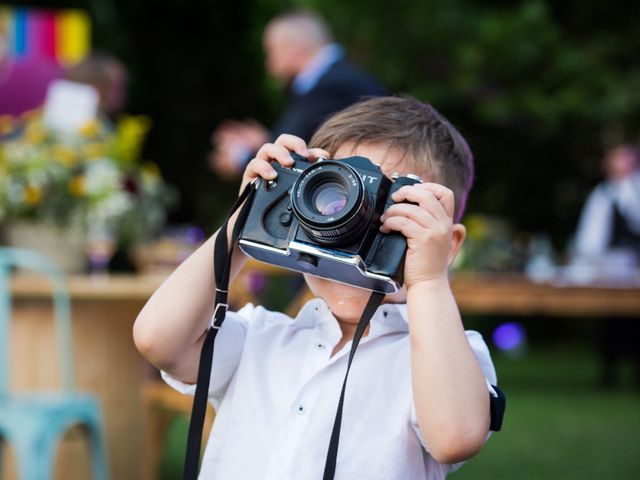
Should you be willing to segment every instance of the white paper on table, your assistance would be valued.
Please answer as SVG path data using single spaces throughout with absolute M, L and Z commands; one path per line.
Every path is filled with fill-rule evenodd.
M 46 126 L 61 133 L 72 133 L 76 132 L 90 121 L 96 118 L 98 110 L 99 97 L 96 89 L 92 86 L 66 80 L 53 80 L 48 88 L 44 106 L 43 121 Z

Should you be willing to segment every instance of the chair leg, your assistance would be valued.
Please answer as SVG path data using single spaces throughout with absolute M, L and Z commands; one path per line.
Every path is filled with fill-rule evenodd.
M 109 480 L 109 475 L 108 464 L 106 452 L 106 443 L 102 432 L 98 427 L 99 423 L 91 423 L 86 425 L 89 435 L 92 474 L 94 480 Z
M 16 446 L 16 456 L 18 473 L 20 480 L 50 480 L 53 466 L 53 458 L 55 454 L 57 443 L 48 441 L 34 443 L 33 437 L 25 437 L 24 441 L 18 440 Z
M 3 437 L 0 437 L 0 477 L 1 479 L 4 474 L 3 468 L 4 451 L 4 447 L 5 441 Z

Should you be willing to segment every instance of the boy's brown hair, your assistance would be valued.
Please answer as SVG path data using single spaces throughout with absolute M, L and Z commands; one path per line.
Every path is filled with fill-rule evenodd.
M 379 97 L 363 101 L 345 109 L 331 117 L 321 125 L 310 141 L 311 146 L 325 149 L 332 157 L 342 145 L 351 144 L 356 148 L 359 144 L 383 145 L 403 155 L 404 167 L 426 180 L 442 184 L 453 191 L 455 199 L 454 221 L 459 221 L 464 211 L 468 193 L 472 185 L 474 171 L 472 154 L 467 143 L 459 132 L 432 106 L 409 97 Z

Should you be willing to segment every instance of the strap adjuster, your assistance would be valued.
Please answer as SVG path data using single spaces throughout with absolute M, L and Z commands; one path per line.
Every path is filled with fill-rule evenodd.
M 216 324 L 217 320 L 217 314 L 219 309 L 222 308 L 224 309 L 224 313 L 222 319 L 220 320 L 223 320 L 227 310 L 228 308 L 228 304 L 226 303 L 217 303 L 214 310 L 211 323 L 211 328 L 218 330 L 221 327 L 222 323 L 221 321 L 219 325 Z

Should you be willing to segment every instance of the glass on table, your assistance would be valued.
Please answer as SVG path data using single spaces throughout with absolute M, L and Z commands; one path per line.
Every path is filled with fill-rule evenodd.
M 108 275 L 108 267 L 111 259 L 115 252 L 117 244 L 115 235 L 112 229 L 108 225 L 101 223 L 94 223 L 89 226 L 87 237 L 86 251 L 90 266 L 90 273 L 92 276 L 101 277 Z

